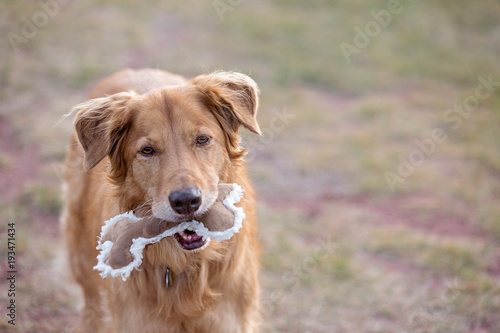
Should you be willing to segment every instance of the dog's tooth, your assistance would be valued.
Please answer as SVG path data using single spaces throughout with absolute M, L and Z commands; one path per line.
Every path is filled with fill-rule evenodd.
M 192 238 L 192 236 L 190 234 L 188 237 L 188 240 L 191 240 Z
M 179 234 L 182 238 L 184 235 L 184 231 L 180 231 Z

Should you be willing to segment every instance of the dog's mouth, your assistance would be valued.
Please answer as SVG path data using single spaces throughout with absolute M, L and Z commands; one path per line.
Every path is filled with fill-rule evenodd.
M 188 251 L 202 248 L 209 241 L 208 237 L 204 237 L 199 235 L 194 231 L 186 229 L 185 230 L 174 234 L 174 236 L 181 248 Z

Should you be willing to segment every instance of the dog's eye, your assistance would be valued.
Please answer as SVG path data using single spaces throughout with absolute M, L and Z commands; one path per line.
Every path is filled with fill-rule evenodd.
M 196 143 L 199 145 L 207 144 L 210 140 L 211 139 L 207 136 L 199 136 Z
M 154 149 L 150 147 L 144 147 L 140 152 L 142 153 L 140 154 L 146 155 L 150 155 L 154 153 Z

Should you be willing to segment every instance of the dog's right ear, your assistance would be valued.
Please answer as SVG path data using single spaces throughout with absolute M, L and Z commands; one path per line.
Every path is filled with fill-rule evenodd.
M 132 92 L 123 92 L 101 98 L 96 98 L 74 106 L 70 114 L 76 113 L 74 124 L 78 138 L 85 152 L 84 161 L 84 166 L 87 171 L 97 165 L 101 160 L 113 151 L 129 125 L 130 121 L 130 112 L 128 112 L 127 104 L 136 94 Z

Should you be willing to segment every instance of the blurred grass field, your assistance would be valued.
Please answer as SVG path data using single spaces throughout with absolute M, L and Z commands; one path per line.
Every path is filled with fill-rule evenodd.
M 344 42 L 355 46 L 356 28 L 364 30 L 374 18 L 371 11 L 389 10 L 389 1 L 226 1 L 77 1 L 60 4 L 30 38 L 13 46 L 12 33 L 22 37 L 23 26 L 42 10 L 44 1 L 5 1 L 0 4 L 0 168 L 1 309 L 7 304 L 6 257 L 7 222 L 15 222 L 18 271 L 16 328 L 21 332 L 72 332 L 77 322 L 80 303 L 75 287 L 65 280 L 58 217 L 61 208 L 60 177 L 72 121 L 58 122 L 71 106 L 85 100 L 92 86 L 108 74 L 126 67 L 157 67 L 190 77 L 218 69 L 242 71 L 256 80 L 262 91 L 258 120 L 266 136 L 258 139 L 246 131 L 241 134 L 250 148 L 249 171 L 259 194 L 259 230 L 263 248 L 261 280 L 264 310 L 263 332 L 365 332 L 369 333 L 440 332 L 500 333 L 500 38 L 500 3 L 496 0 L 470 1 L 402 1 L 388 24 L 369 36 L 369 44 L 347 59 L 339 46 Z M 391 187 L 386 178 L 387 172 L 397 175 L 402 159 L 409 159 L 438 127 L 447 137 L 417 163 L 410 174 Z M 462 113 L 455 110 L 473 97 L 483 78 L 493 80 L 489 95 Z M 1 315 L 0 331 L 10 331 L 6 315 Z

